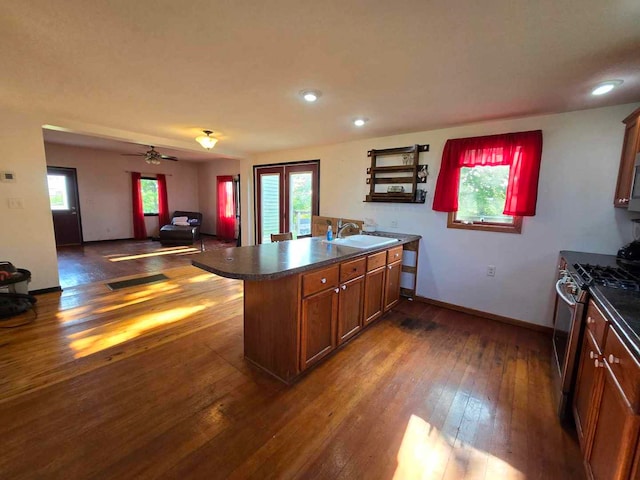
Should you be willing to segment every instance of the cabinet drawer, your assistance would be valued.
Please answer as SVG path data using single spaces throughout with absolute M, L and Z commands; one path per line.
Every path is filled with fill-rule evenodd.
M 388 250 L 387 253 L 387 263 L 390 264 L 397 261 L 402 260 L 403 248 L 404 247 L 400 246 Z
M 606 336 L 608 328 L 608 321 L 593 302 L 590 300 L 587 312 L 587 321 L 586 319 L 587 328 L 592 334 L 601 352 L 605 344 Z
M 338 285 L 338 273 L 339 269 L 338 264 L 324 269 L 308 273 L 302 275 L 302 292 L 303 298 L 328 288 L 337 287 Z
M 372 271 L 382 266 L 386 265 L 386 260 L 387 252 L 381 252 L 367 256 L 367 272 Z
M 612 328 L 610 328 L 607 335 L 604 351 L 604 357 L 624 395 L 635 413 L 640 413 L 640 365 L 634 358 L 631 353 L 622 342 L 617 332 Z
M 360 258 L 352 261 L 342 263 L 340 266 L 340 283 L 356 278 L 360 276 L 364 275 L 366 268 L 366 258 Z

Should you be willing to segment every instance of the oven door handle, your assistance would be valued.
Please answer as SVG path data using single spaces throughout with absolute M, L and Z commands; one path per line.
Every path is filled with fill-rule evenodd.
M 565 283 L 564 279 L 561 279 L 556 282 L 555 288 L 558 295 L 562 300 L 572 308 L 576 306 L 576 302 L 566 296 L 566 294 L 561 290 L 561 286 L 565 284 Z

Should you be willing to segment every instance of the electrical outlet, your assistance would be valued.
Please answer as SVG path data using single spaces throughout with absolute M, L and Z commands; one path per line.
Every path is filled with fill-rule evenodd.
M 494 277 L 496 272 L 496 267 L 492 265 L 489 265 L 487 268 L 487 276 Z
M 8 201 L 8 207 L 11 209 L 23 209 L 23 202 L 21 198 L 9 198 Z
M 392 229 L 393 228 L 397 228 L 398 226 L 398 224 L 397 220 L 392 220 L 390 225 Z

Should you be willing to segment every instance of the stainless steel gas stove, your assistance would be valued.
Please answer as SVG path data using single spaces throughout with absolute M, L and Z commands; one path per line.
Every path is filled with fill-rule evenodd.
M 557 385 L 556 391 L 560 392 L 558 412 L 561 419 L 569 417 L 570 405 L 578 362 L 579 350 L 584 327 L 584 322 L 589 295 L 589 287 L 596 285 L 633 291 L 640 291 L 640 278 L 626 269 L 618 266 L 583 263 L 567 263 L 563 261 L 560 265 L 559 276 L 556 286 L 557 295 L 554 316 L 553 348 L 557 371 L 556 381 Z

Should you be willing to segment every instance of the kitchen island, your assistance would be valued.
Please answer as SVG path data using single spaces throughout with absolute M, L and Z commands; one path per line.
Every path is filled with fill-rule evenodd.
M 416 255 L 420 236 L 399 234 L 379 236 L 387 244 L 366 248 L 357 248 L 326 241 L 318 237 L 252 246 L 222 249 L 195 255 L 192 262 L 194 266 L 219 275 L 244 281 L 244 356 L 251 362 L 286 383 L 291 383 L 308 368 L 314 365 L 341 346 L 398 303 L 400 296 L 400 278 L 404 249 L 412 250 Z

